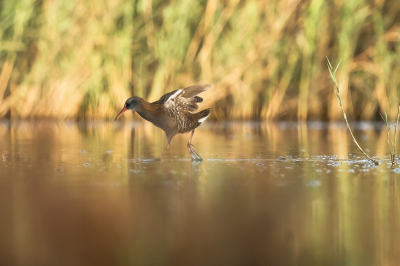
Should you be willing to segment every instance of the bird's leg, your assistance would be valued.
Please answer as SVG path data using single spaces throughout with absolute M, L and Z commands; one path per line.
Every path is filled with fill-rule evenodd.
M 153 160 L 158 161 L 162 160 L 161 159 L 161 158 L 165 152 L 169 149 L 171 141 L 174 135 L 166 135 L 167 139 L 167 145 L 164 150 L 158 157 Z
M 168 143 L 166 147 L 162 153 L 156 158 L 153 160 L 158 161 L 162 160 L 161 159 L 161 158 L 165 152 L 169 149 L 170 145 L 170 143 Z
M 192 138 L 195 130 L 192 130 L 191 134 L 188 141 L 187 146 L 190 154 L 192 158 L 192 160 L 201 161 L 202 159 L 192 147 L 192 146 L 194 147 L 193 143 L 192 145 L 191 142 Z

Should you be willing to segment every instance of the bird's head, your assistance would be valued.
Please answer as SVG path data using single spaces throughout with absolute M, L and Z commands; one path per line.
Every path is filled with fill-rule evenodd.
M 137 97 L 132 97 L 128 99 L 127 99 L 125 103 L 123 108 L 117 116 L 114 121 L 116 121 L 122 114 L 128 110 L 136 111 L 140 101 L 141 100 Z

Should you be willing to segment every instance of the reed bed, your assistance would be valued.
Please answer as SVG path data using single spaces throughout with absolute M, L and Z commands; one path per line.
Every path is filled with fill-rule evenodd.
M 158 99 L 164 92 L 202 82 L 212 83 L 215 87 L 205 95 L 207 105 L 213 108 L 211 119 L 244 119 L 341 120 L 342 112 L 331 92 L 330 75 L 326 68 L 325 55 L 343 60 L 337 77 L 342 81 L 341 97 L 350 120 L 377 120 L 385 110 L 392 117 L 396 117 L 400 82 L 400 0 L 369 1 L 365 0 L 337 1 L 309 0 L 255 0 L 193 1 L 179 0 L 171 1 L 151 0 L 143 1 L 113 0 L 87 1 L 82 0 L 62 1 L 40 0 L 0 0 L 0 117 L 23 118 L 44 117 L 62 119 L 111 119 L 129 96 L 136 95 L 151 101 Z

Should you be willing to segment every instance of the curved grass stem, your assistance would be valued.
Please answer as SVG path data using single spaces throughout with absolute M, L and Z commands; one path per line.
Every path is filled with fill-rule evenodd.
M 394 130 L 393 141 L 394 142 L 390 143 L 390 126 L 387 112 L 385 112 L 385 117 L 381 116 L 386 125 L 387 131 L 387 140 L 388 146 L 390 153 L 390 158 L 392 166 L 392 168 L 394 167 L 396 154 L 396 140 L 397 130 L 400 114 L 400 107 L 399 105 L 398 109 L 396 122 L 394 126 Z
M 396 154 L 395 155 L 396 151 L 396 139 L 397 131 L 400 115 L 400 106 L 399 104 L 397 115 L 396 123 L 394 127 L 394 137 L 393 148 L 392 161 L 392 165 L 394 165 L 395 158 Z
M 338 85 L 335 74 L 340 64 L 340 61 L 334 71 L 328 57 L 326 57 L 328 62 L 328 69 L 330 73 L 332 79 L 335 84 L 335 94 L 342 111 L 344 119 L 345 119 L 346 125 L 351 135 L 353 141 L 366 158 L 367 158 L 372 162 L 377 165 L 379 164 L 379 161 L 372 158 L 363 150 L 357 141 L 351 129 L 345 112 L 343 106 L 342 101 L 340 97 L 340 88 L 342 87 L 338 86 Z
M 385 123 L 387 131 L 387 141 L 388 147 L 390 154 L 390 159 L 393 167 L 394 163 L 394 159 L 395 149 L 393 146 L 394 144 L 394 142 L 392 143 L 393 145 L 391 145 L 390 140 L 390 126 L 387 112 L 385 110 L 385 116 L 381 115 L 382 119 Z M 396 135 L 396 131 L 395 129 L 395 133 Z

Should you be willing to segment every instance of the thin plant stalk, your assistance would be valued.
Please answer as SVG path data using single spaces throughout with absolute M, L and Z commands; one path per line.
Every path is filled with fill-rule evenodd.
M 385 112 L 385 118 L 382 114 L 381 116 L 386 125 L 387 131 L 387 142 L 390 154 L 390 158 L 393 166 L 394 162 L 394 151 L 392 145 L 390 143 L 390 127 L 389 123 L 388 116 L 387 112 Z M 395 133 L 396 135 L 396 132 Z
M 396 141 L 397 131 L 400 115 L 400 105 L 398 108 L 396 124 L 395 123 L 394 136 L 393 150 L 394 150 L 392 158 L 392 166 L 394 163 L 395 158 L 396 154 L 395 156 L 396 146 Z
M 377 165 L 380 163 L 376 160 L 370 157 L 361 147 L 357 141 L 352 131 L 348 122 L 346 114 L 344 110 L 342 102 L 340 96 L 340 89 L 337 82 L 335 74 L 340 64 L 340 61 L 334 71 L 328 57 L 326 57 L 328 62 L 328 69 L 330 73 L 332 79 L 335 84 L 335 94 L 342 111 L 347 127 L 351 135 L 353 141 L 366 158 L 367 158 L 372 162 Z
M 394 133 L 392 145 L 390 143 L 390 127 L 388 119 L 388 115 L 386 111 L 385 113 L 385 117 L 381 116 L 386 125 L 387 129 L 387 138 L 388 146 L 390 153 L 390 158 L 392 166 L 393 167 L 395 163 L 395 159 L 396 155 L 395 153 L 396 149 L 396 140 L 397 130 L 400 114 L 400 105 L 398 108 L 396 123 L 394 126 Z

